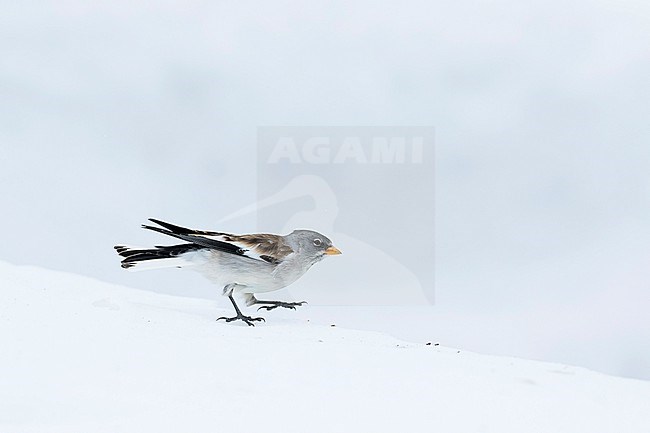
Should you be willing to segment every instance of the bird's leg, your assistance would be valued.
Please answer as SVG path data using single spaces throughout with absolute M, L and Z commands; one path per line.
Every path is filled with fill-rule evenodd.
M 258 308 L 258 312 L 261 309 L 271 310 L 279 307 L 291 309 L 295 310 L 297 306 L 301 306 L 307 303 L 306 301 L 296 302 L 269 301 L 256 300 L 252 304 L 265 304 Z
M 265 319 L 261 317 L 252 317 L 243 315 L 236 303 L 231 293 L 228 296 L 237 314 L 235 317 L 220 317 L 216 320 L 224 320 L 227 322 L 231 322 L 237 320 L 241 320 L 250 326 L 254 326 L 253 322 L 258 321 L 265 321 Z

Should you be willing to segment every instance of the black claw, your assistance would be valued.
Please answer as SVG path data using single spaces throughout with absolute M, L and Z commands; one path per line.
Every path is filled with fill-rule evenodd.
M 253 317 L 241 315 L 237 315 L 239 316 L 229 317 L 225 317 L 225 316 L 217 318 L 216 320 L 224 320 L 229 323 L 230 322 L 237 320 L 241 320 L 247 324 L 249 326 L 255 326 L 253 325 L 255 324 L 251 322 L 260 321 L 265 321 L 265 319 L 261 317 Z
M 273 302 L 273 304 L 271 305 L 264 305 L 259 307 L 258 310 L 264 309 L 268 311 L 281 307 L 289 309 L 296 310 L 296 306 L 302 306 L 303 304 L 307 304 L 307 302 L 306 301 L 294 302 L 283 302 L 279 301 L 277 302 Z

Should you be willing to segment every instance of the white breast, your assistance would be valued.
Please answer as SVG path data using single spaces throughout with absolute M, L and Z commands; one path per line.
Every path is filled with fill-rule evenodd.
M 230 284 L 238 284 L 238 292 L 245 293 L 260 293 L 274 291 L 285 287 L 294 282 L 308 270 L 310 266 L 297 260 L 294 254 L 287 256 L 283 262 L 277 265 L 258 260 L 213 250 L 201 250 L 194 253 L 192 260 L 196 265 L 191 267 L 222 288 Z

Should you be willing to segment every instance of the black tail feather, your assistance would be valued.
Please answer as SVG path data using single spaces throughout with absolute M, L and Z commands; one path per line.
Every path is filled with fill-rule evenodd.
M 164 246 L 157 246 L 153 249 L 131 249 L 125 246 L 119 245 L 114 247 L 114 248 L 120 256 L 125 258 L 121 263 L 121 267 L 126 269 L 134 266 L 139 262 L 143 261 L 169 258 L 173 258 L 190 251 L 194 251 L 204 249 L 202 246 L 194 244 L 178 244 L 180 245 Z

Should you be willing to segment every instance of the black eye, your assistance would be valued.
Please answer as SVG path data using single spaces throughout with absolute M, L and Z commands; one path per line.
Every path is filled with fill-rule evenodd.
M 322 245 L 322 243 L 321 239 L 316 238 L 315 240 L 314 238 L 313 244 L 318 247 Z

